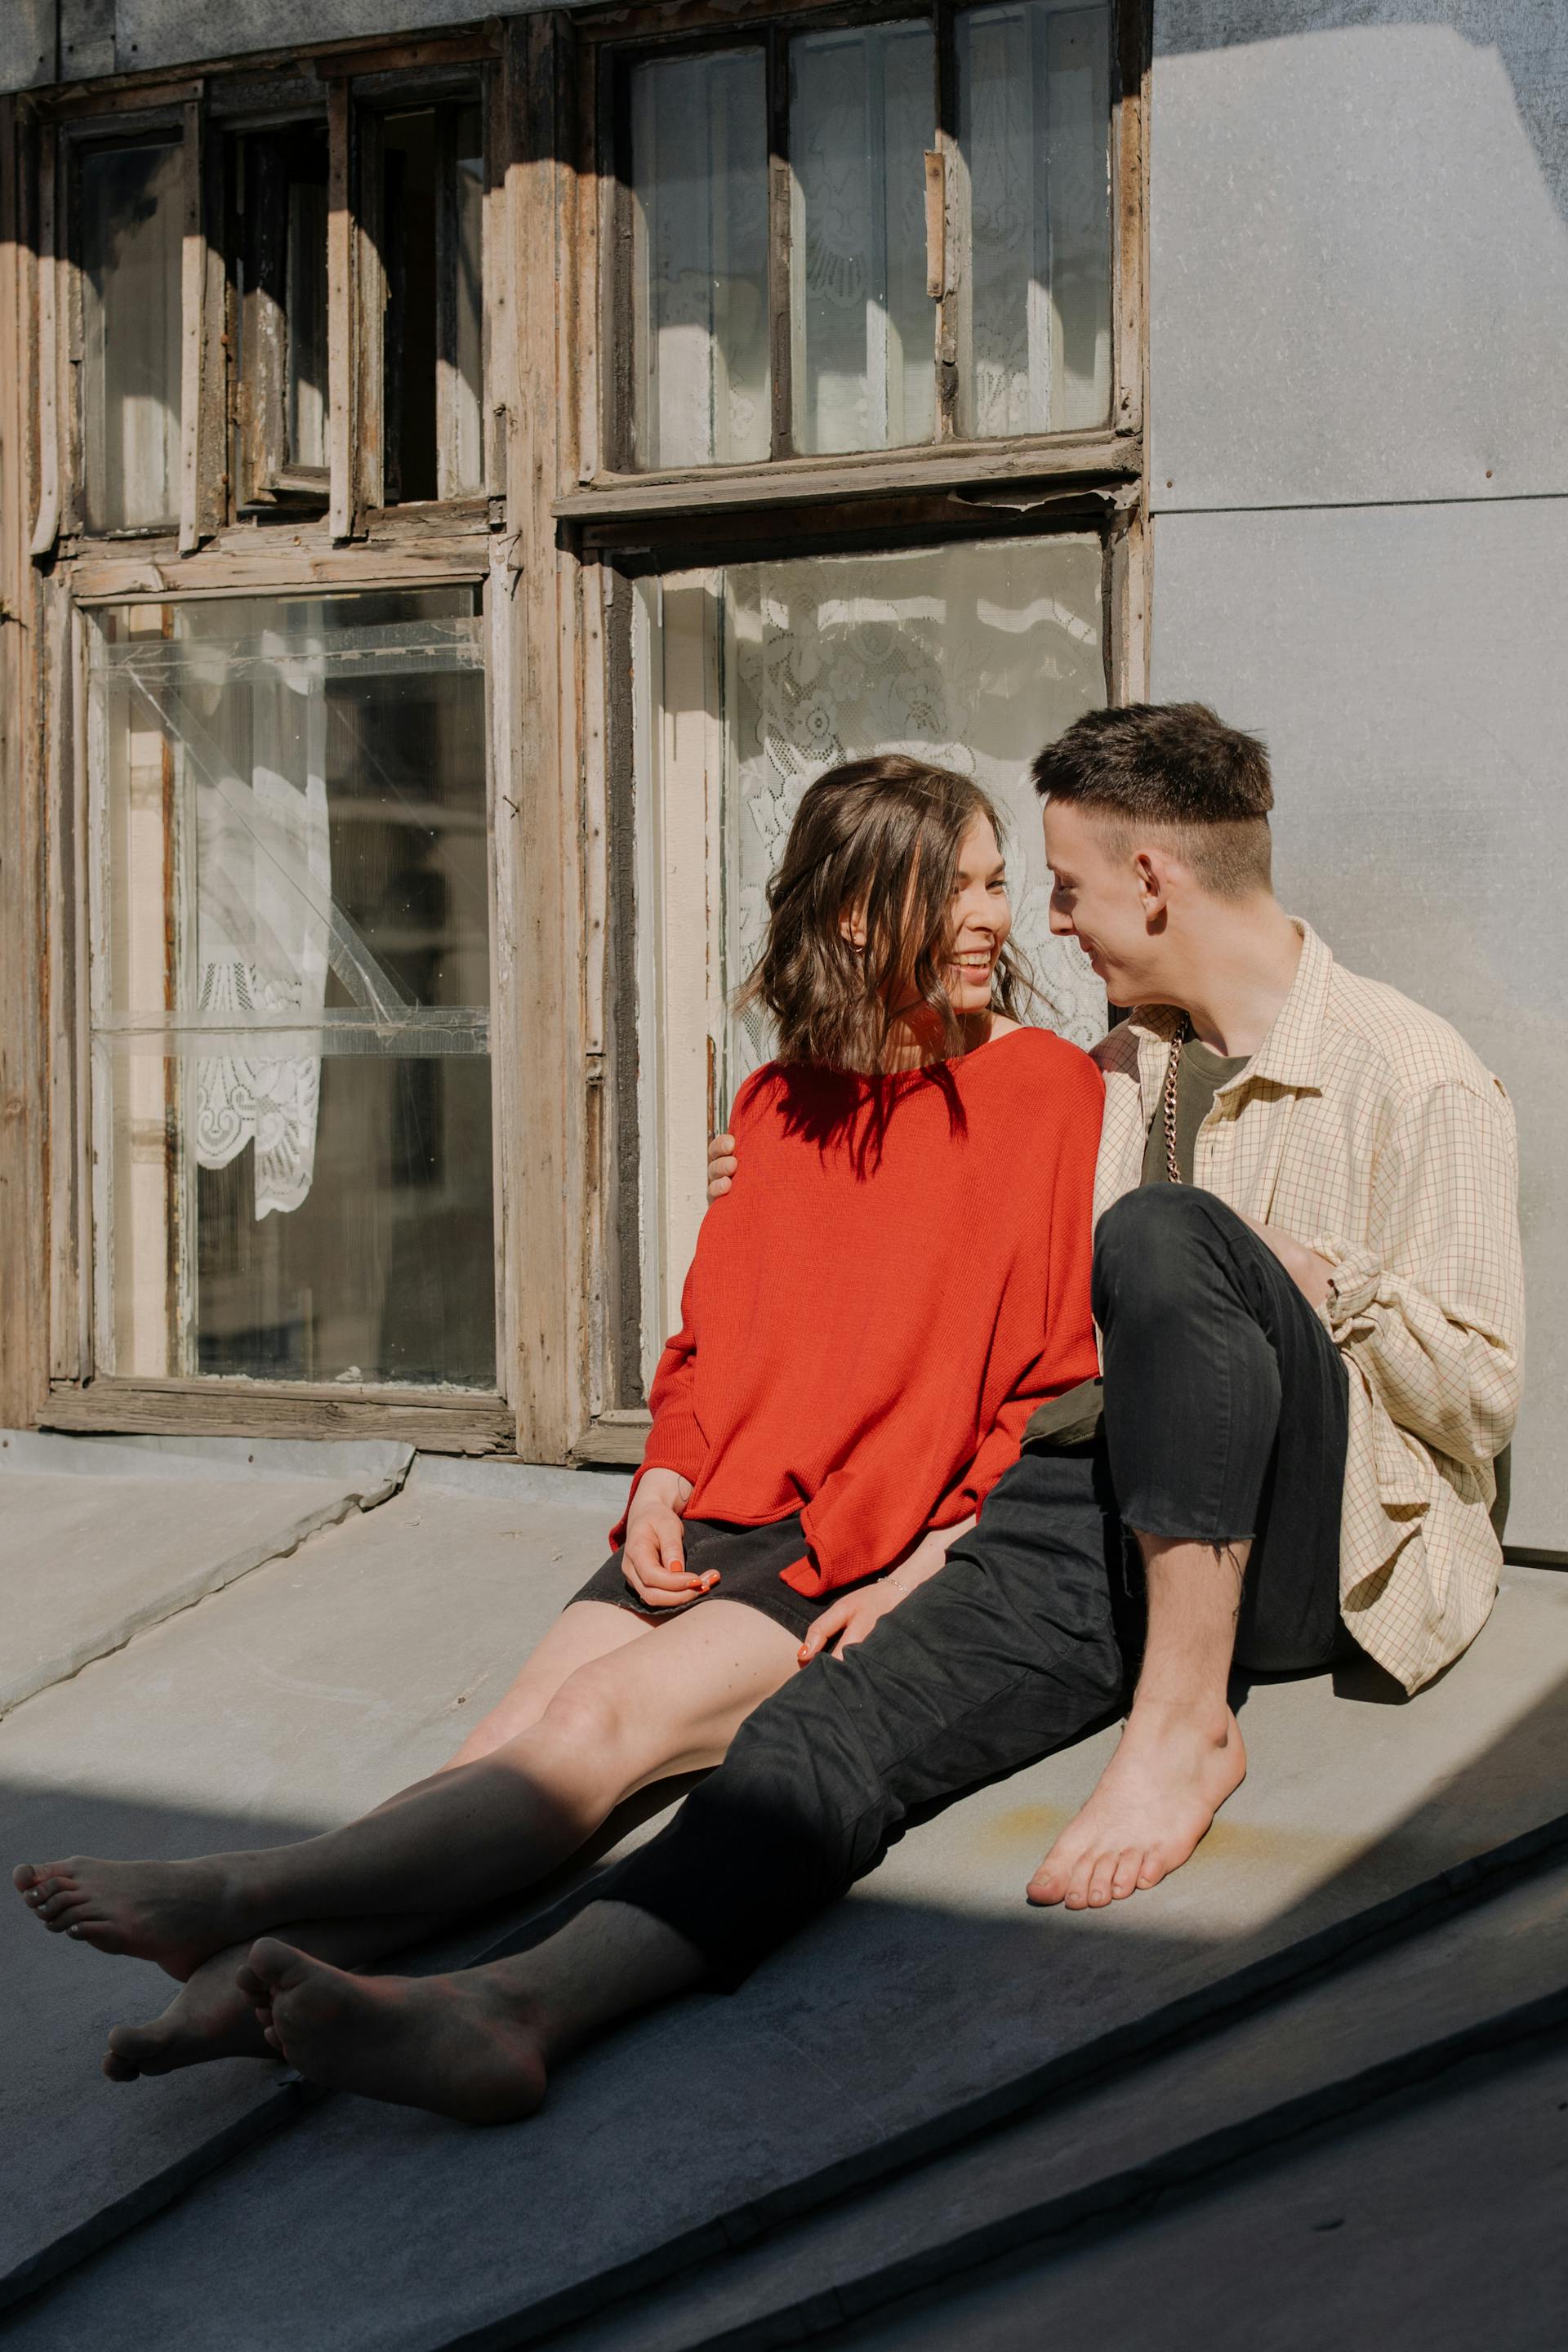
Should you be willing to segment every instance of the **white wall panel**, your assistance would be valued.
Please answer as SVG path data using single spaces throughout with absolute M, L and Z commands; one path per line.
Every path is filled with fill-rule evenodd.
M 1542 501 L 1281 513 L 1161 516 L 1155 526 L 1152 691 L 1160 699 L 1199 697 L 1268 740 L 1275 768 L 1280 896 L 1353 968 L 1396 985 L 1450 1018 L 1510 1088 L 1519 1113 L 1531 1320 L 1526 1404 L 1517 1448 L 1511 1541 L 1568 1549 L 1568 502 Z
M 1156 0 L 1151 124 L 1151 483 L 1157 509 L 1499 496 L 1568 490 L 1568 9 L 1562 0 Z

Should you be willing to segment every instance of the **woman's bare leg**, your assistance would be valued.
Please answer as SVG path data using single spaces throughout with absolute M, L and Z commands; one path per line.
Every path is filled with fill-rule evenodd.
M 144 2074 L 161 2074 L 224 2056 L 250 2056 L 276 2063 L 277 2053 L 266 2045 L 250 2003 L 237 1990 L 236 1973 L 250 1948 L 249 1938 L 216 1953 L 194 1970 L 165 2011 L 142 2024 L 116 2027 L 110 2033 L 102 2070 L 113 2080 L 131 2081 Z M 645 1619 L 596 1601 L 571 1604 L 526 1663 L 504 1696 L 472 1729 L 441 1772 L 483 1757 L 535 1724 L 564 1681 L 575 1671 L 652 1630 Z M 452 1916 L 443 1911 L 397 1913 L 350 1920 L 300 1921 L 277 1929 L 293 1946 L 344 1969 L 363 1967 L 439 1932 Z
M 136 1952 L 185 1977 L 215 1952 L 286 1919 L 358 1918 L 396 1911 L 462 1911 L 536 1881 L 577 1849 L 624 1797 L 668 1774 L 704 1768 L 721 1758 L 741 1719 L 796 1670 L 796 1641 L 777 1623 L 742 1605 L 714 1601 L 580 1667 L 563 1682 L 535 1724 L 486 1756 L 431 1777 L 348 1827 L 289 1847 L 171 1864 L 69 1864 L 47 1874 L 70 1883 L 37 1906 L 48 1924 L 109 1950 Z

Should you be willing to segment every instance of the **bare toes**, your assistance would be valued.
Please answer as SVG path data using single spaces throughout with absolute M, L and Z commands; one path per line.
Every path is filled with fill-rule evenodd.
M 1119 1855 L 1113 1851 L 1100 1854 L 1095 1860 L 1089 1872 L 1087 1887 L 1087 1900 L 1089 1907 L 1100 1907 L 1110 1903 L 1113 1875 Z
M 34 1906 L 37 1915 L 47 1925 L 85 1906 L 88 1899 L 79 1889 L 70 1886 L 37 1899 Z
M 1117 1858 L 1110 1883 L 1112 1899 L 1123 1900 L 1135 1891 L 1140 1884 L 1140 1874 L 1144 1858 L 1142 1852 L 1136 1849 L 1122 1852 Z

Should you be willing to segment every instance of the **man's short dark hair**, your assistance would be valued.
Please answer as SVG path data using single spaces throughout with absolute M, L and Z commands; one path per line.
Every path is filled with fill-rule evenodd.
M 1267 751 L 1260 739 L 1226 725 L 1212 709 L 1200 703 L 1132 705 L 1090 710 L 1043 750 L 1033 765 L 1034 782 L 1043 800 L 1077 805 L 1107 820 L 1107 829 L 1125 838 L 1140 828 L 1153 828 L 1179 837 L 1178 846 L 1203 887 L 1217 897 L 1233 898 L 1272 887 L 1268 818 L 1273 793 Z

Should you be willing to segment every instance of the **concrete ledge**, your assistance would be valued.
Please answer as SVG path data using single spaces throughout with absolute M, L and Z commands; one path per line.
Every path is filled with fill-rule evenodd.
M 381 1441 L 363 1444 L 83 1435 L 0 1432 L 0 1716 L 122 1646 L 134 1635 L 295 1549 L 312 1534 L 397 1493 L 414 1459 L 412 1447 Z
M 569 1469 L 493 1457 L 468 1457 L 420 1454 L 415 1463 L 408 1480 L 411 1493 L 437 1492 L 489 1501 L 550 1507 L 582 1507 L 608 1528 L 618 1517 L 631 1479 L 626 1470 Z
M 207 1480 L 255 1480 L 271 1477 L 331 1478 L 352 1487 L 365 1508 L 396 1491 L 415 1461 L 415 1449 L 407 1444 L 384 1440 L 315 1441 L 0 1430 L 0 1472 L 162 1479 L 184 1475 Z

